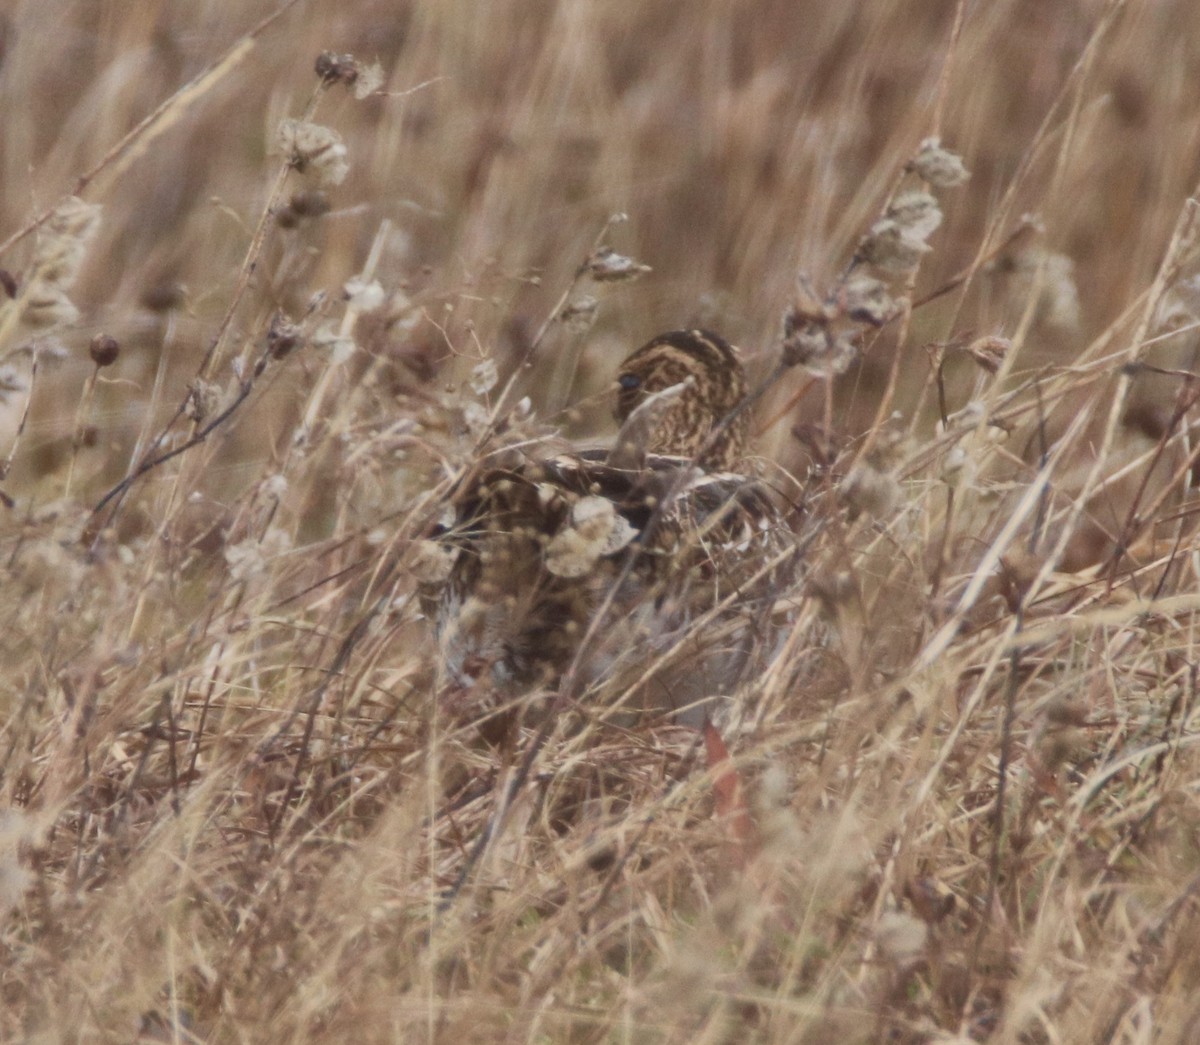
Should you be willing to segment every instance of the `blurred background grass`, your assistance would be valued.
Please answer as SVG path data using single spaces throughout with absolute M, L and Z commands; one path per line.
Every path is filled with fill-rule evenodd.
M 704 3 L 364 3 L 302 3 L 265 34 L 255 52 L 112 180 L 103 175 L 87 194 L 105 205 L 102 230 L 75 296 L 87 317 L 74 337 L 72 359 L 40 396 L 23 474 L 55 468 L 88 363 L 79 345 L 100 328 L 126 346 L 117 375 L 130 382 L 108 396 L 102 435 L 127 446 L 162 348 L 162 324 L 147 306 L 179 300 L 167 384 L 180 395 L 223 309 L 267 184 L 266 151 L 280 117 L 298 112 L 312 89 L 311 57 L 326 48 L 383 63 L 391 96 L 333 98 L 320 115 L 347 139 L 352 167 L 326 218 L 276 235 L 259 274 L 258 315 L 243 309 L 240 328 L 253 332 L 277 304 L 295 310 L 318 288 L 335 288 L 361 264 L 384 217 L 394 224 L 378 270 L 383 285 L 410 287 L 428 319 L 383 347 L 424 379 L 453 377 L 449 348 L 478 341 L 504 363 L 520 355 L 610 214 L 627 213 L 612 245 L 653 266 L 654 274 L 605 307 L 583 360 L 580 389 L 595 392 L 625 349 L 659 330 L 702 321 L 724 331 L 756 358 L 771 349 L 798 270 L 825 287 L 840 272 L 930 123 L 945 74 L 943 139 L 964 156 L 975 177 L 946 200 L 947 217 L 917 291 L 933 289 L 1031 213 L 1045 226 L 1044 245 L 1072 260 L 1080 303 L 1078 328 L 1039 330 L 1021 363 L 1069 358 L 1108 324 L 1154 271 L 1182 201 L 1195 183 L 1200 130 L 1200 10 L 1186 2 L 1125 5 L 1101 38 L 1092 39 L 1105 3 L 1004 0 L 971 10 L 949 68 L 945 64 L 955 4 Z M 9 232 L 65 191 L 126 131 L 272 9 L 267 3 L 17 3 L 4 17 L 0 227 Z M 918 313 L 913 344 L 974 332 L 1010 333 L 1018 316 L 995 276 Z M 875 398 L 892 349 L 885 337 L 840 394 L 849 424 Z M 924 379 L 926 359 L 911 347 L 904 365 L 910 391 Z M 764 444 L 774 456 L 789 456 L 785 427 Z M 20 247 L 1 261 L 19 273 Z

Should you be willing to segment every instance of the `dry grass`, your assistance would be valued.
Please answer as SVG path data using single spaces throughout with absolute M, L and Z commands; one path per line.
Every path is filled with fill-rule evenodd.
M 1200 1036 L 1200 807 L 1197 717 L 1196 377 L 1200 4 L 1001 0 L 986 4 L 760 2 L 299 2 L 266 25 L 268 2 L 17 4 L 0 13 L 0 263 L 13 298 L 0 304 L 2 512 L 0 936 L 4 1040 L 345 1041 L 1195 1042 Z M 542 743 L 490 747 L 438 707 L 434 637 L 413 593 L 414 545 L 486 431 L 528 395 L 537 419 L 582 439 L 611 431 L 604 394 L 620 356 L 657 331 L 703 321 L 742 344 L 765 391 L 757 412 L 762 469 L 807 488 L 805 576 L 779 597 L 791 616 L 786 643 L 741 694 L 742 722 L 725 730 L 745 804 L 691 730 L 604 727 L 579 707 Z M 900 310 L 880 328 L 812 310 L 844 280 L 859 240 L 902 186 L 903 168 L 930 135 L 962 154 L 973 178 L 936 194 L 947 217 L 918 268 L 888 281 Z M 835 378 L 777 367 L 785 311 L 791 331 L 813 322 L 852 336 L 853 366 Z M 307 115 L 345 141 L 349 176 L 314 197 L 330 147 L 297 171 L 271 149 L 280 121 Z M 385 84 L 367 99 L 313 77 L 314 56 L 328 49 L 383 63 Z M 598 239 L 654 269 L 633 284 L 593 284 L 575 272 Z M 554 317 L 595 295 L 591 325 Z M 58 208 L 71 193 L 103 209 Z

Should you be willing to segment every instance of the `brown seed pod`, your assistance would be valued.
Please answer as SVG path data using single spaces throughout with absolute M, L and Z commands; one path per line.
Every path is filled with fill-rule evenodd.
M 118 341 L 110 335 L 101 332 L 93 337 L 89 346 L 89 354 L 97 368 L 107 367 L 116 362 L 120 352 L 120 347 Z

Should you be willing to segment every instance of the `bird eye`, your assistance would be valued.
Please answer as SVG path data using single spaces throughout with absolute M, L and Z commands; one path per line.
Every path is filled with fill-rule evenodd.
M 618 381 L 619 385 L 625 390 L 630 391 L 638 388 L 641 383 L 641 378 L 635 374 L 629 373 L 620 375 Z

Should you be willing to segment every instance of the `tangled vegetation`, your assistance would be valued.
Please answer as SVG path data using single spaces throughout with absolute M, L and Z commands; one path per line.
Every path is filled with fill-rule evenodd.
M 1200 761 L 1196 725 L 1200 336 L 1200 4 L 1084 0 L 642 3 L 264 0 L 153 5 L 18 3 L 0 11 L 0 550 L 3 554 L 0 701 L 0 1038 L 17 1041 L 511 1041 L 1189 1043 L 1200 1039 Z M 777 584 L 778 635 L 715 728 L 606 719 L 573 694 L 554 717 L 495 738 L 447 703 L 437 638 L 419 594 L 432 532 L 456 483 L 498 446 L 578 446 L 613 436 L 612 383 L 618 361 L 656 332 L 714 328 L 742 347 L 754 387 L 753 471 L 786 501 L 800 565 Z

